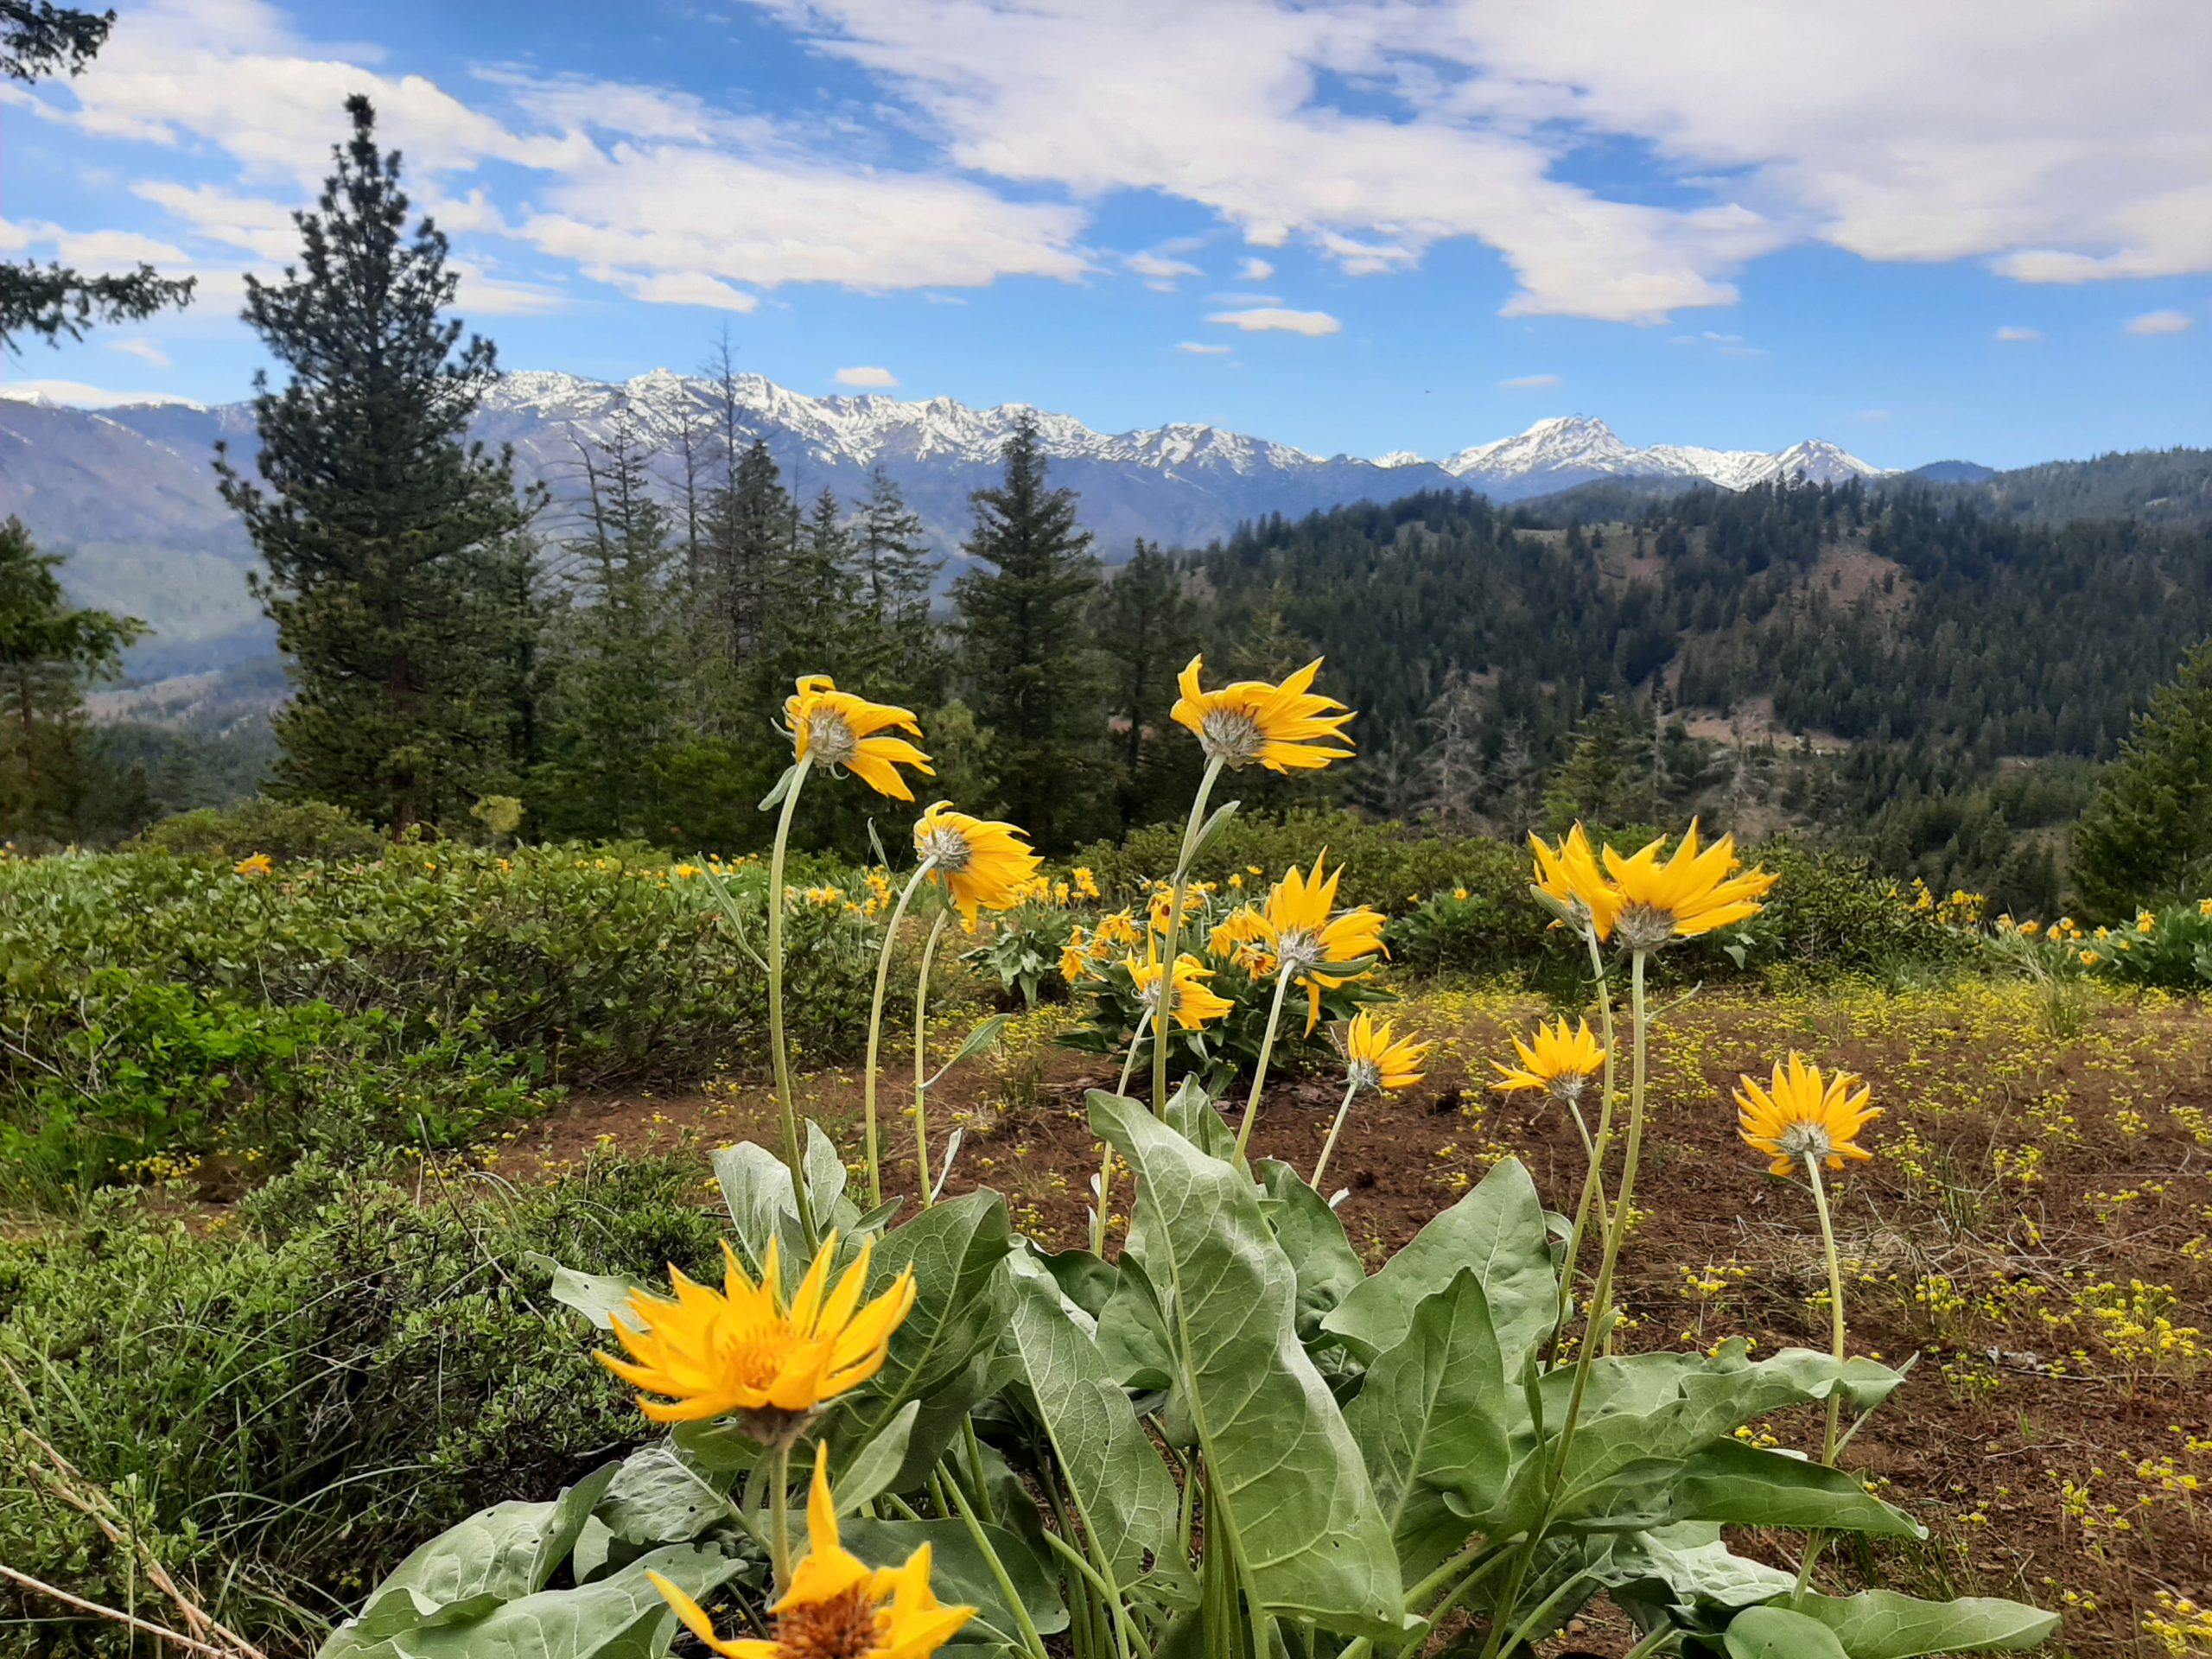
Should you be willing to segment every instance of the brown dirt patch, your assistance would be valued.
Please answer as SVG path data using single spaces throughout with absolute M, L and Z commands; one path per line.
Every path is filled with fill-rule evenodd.
M 2069 1613 L 2056 1654 L 2147 1659 L 2173 1652 L 2143 1630 L 2161 1592 L 2212 1602 L 2212 1338 L 2196 1330 L 2212 1302 L 2212 1017 L 2193 1003 L 2098 1004 L 2075 1032 L 2027 988 L 1971 985 L 1932 992 L 1697 999 L 1671 1014 L 1654 1038 L 1652 1124 L 1624 1274 L 1633 1346 L 1667 1347 L 1749 1335 L 1761 1349 L 1825 1343 L 1824 1271 L 1806 1193 L 1770 1176 L 1734 1137 L 1729 1086 L 1792 1046 L 1864 1073 L 1885 1114 L 1869 1134 L 1878 1160 L 1852 1167 L 1836 1196 L 1854 1351 L 1917 1361 L 1905 1387 L 1852 1441 L 1844 1460 L 1930 1529 L 1923 1545 L 1830 1554 L 1821 1574 L 1832 1589 L 1877 1583 L 1920 1594 L 2012 1594 Z M 1348 1235 L 1373 1264 L 1395 1250 L 1504 1154 L 1522 1158 L 1553 1207 L 1571 1206 L 1584 1158 L 1572 1123 L 1486 1090 L 1487 1063 L 1536 1009 L 1526 997 L 1443 992 L 1410 998 L 1399 1016 L 1440 1044 L 1429 1080 L 1403 1096 L 1357 1106 L 1331 1167 Z M 950 1189 L 996 1186 L 1026 1231 L 1056 1247 L 1081 1243 L 1099 1147 L 1084 1120 L 1084 1090 L 1114 1081 L 1099 1063 L 1049 1046 L 1050 1016 L 1028 1022 L 1001 1053 L 949 1077 L 931 1098 L 933 1159 L 955 1126 L 965 1134 Z M 683 1140 L 777 1141 L 766 1092 L 738 1085 L 682 1096 L 575 1099 L 520 1134 L 499 1161 L 524 1172 Z M 1266 1154 L 1310 1171 L 1338 1097 L 1330 1079 L 1288 1077 L 1269 1086 L 1255 1143 Z M 857 1153 L 860 1088 L 854 1072 L 819 1072 L 804 1080 L 803 1106 Z M 914 1190 L 904 1093 L 883 1104 L 888 1190 Z M 1783 1445 L 1817 1446 L 1818 1424 L 1789 1413 L 1758 1427 Z M 1562 1650 L 1625 1651 L 1596 1613 Z

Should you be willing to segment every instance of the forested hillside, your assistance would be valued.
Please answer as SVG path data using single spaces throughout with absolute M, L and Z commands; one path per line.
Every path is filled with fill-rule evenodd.
M 1629 790 L 1652 815 L 1712 801 L 1867 845 L 1900 869 L 2011 888 L 2024 903 L 2056 897 L 2056 846 L 2035 832 L 2071 816 L 2086 797 L 2088 762 L 2110 753 L 2152 692 L 2212 627 L 2212 535 L 2120 520 L 2049 526 L 1986 512 L 1961 492 L 1871 490 L 1858 486 L 1694 493 L 1646 505 L 1627 521 L 1547 528 L 1466 493 L 1441 493 L 1253 527 L 1195 561 L 1225 630 L 1280 627 L 1327 653 L 1383 763 L 1376 807 L 1512 830 Z

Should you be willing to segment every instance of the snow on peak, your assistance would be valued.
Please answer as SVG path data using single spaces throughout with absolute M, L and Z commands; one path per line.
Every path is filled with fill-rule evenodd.
M 750 373 L 732 376 L 728 389 L 742 430 L 770 435 L 781 454 L 791 443 L 822 464 L 871 467 L 884 461 L 996 465 L 1018 416 L 1034 415 L 1048 456 L 1137 467 L 1170 474 L 1247 477 L 1301 471 L 1335 464 L 1300 449 L 1206 424 L 1175 423 L 1117 434 L 1097 433 L 1073 417 L 1015 403 L 976 409 L 944 397 L 912 401 L 879 393 L 812 397 Z M 1684 480 L 1739 490 L 1780 477 L 1828 484 L 1883 472 L 1824 440 L 1808 440 L 1777 454 L 1674 445 L 1630 447 L 1599 417 L 1575 415 L 1541 419 L 1519 435 L 1469 447 L 1434 464 L 1408 450 L 1394 451 L 1367 464 L 1388 470 L 1433 463 L 1475 488 L 1523 496 L 1606 478 Z M 665 443 L 685 422 L 719 421 L 721 384 L 662 368 L 616 385 L 558 372 L 524 371 L 505 374 L 486 397 L 486 408 L 595 430 L 623 404 L 655 440 Z

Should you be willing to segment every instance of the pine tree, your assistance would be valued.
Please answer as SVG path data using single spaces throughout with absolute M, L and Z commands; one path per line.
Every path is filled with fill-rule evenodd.
M 1640 732 L 1611 697 L 1604 698 L 1575 728 L 1571 752 L 1548 781 L 1541 804 L 1547 827 L 1556 834 L 1577 820 L 1617 825 L 1631 821 L 1648 801 L 1648 753 Z
M 166 279 L 143 262 L 132 272 L 88 276 L 55 263 L 45 264 L 0 263 L 0 347 L 12 348 L 27 334 L 58 345 L 63 338 L 80 340 L 93 324 L 140 320 L 189 301 L 196 278 Z M 47 0 L 0 0 L 0 75 L 27 84 L 59 73 L 73 77 L 86 67 L 105 43 L 115 19 L 114 12 L 95 13 L 53 5 Z
M 56 574 L 60 556 L 39 554 L 22 522 L 11 518 L 0 525 L 0 836 L 62 836 L 70 832 L 84 779 L 82 693 L 90 681 L 117 668 L 121 651 L 144 631 L 137 620 L 68 606 Z
M 625 406 L 617 409 L 603 437 L 577 444 L 585 491 L 583 531 L 569 543 L 569 605 L 557 633 L 550 785 L 538 817 L 550 825 L 608 835 L 658 837 L 664 834 L 664 777 L 668 752 L 679 730 L 681 628 L 668 573 L 672 559 L 668 512 L 649 493 L 650 452 L 632 413 Z
M 1156 545 L 1139 538 L 1131 559 L 1115 571 L 1100 590 L 1095 608 L 1096 637 L 1110 646 L 1108 713 L 1112 725 L 1118 823 L 1124 832 L 1162 815 L 1175 789 L 1182 747 L 1158 741 L 1176 694 L 1176 677 L 1196 647 L 1185 621 L 1188 609 L 1174 564 Z
M 2123 917 L 2137 906 L 2173 903 L 2212 895 L 2212 638 L 2190 653 L 2175 680 L 2158 690 L 2136 721 L 2120 754 L 2108 767 L 2098 797 L 2078 826 L 2074 839 L 2073 881 L 2089 908 L 2105 917 Z
M 935 557 L 919 518 L 908 506 L 896 482 L 879 465 L 871 474 L 870 489 L 853 527 L 854 558 L 861 601 L 869 613 L 879 637 L 886 642 L 887 677 L 881 680 L 880 699 L 932 709 L 944 698 L 945 666 L 931 609 L 942 562 Z
M 980 724 L 991 733 L 1004 807 L 1042 848 L 1065 848 L 1084 829 L 1105 725 L 1099 671 L 1085 628 L 1086 601 L 1100 580 L 1090 533 L 1078 527 L 1074 493 L 1046 484 L 1046 463 L 1035 417 L 1025 411 L 1006 444 L 1004 479 L 998 487 L 974 492 L 975 528 L 964 548 L 977 564 L 955 582 L 954 597 L 969 702 Z
M 528 524 L 531 511 L 515 493 L 510 458 L 465 442 L 468 421 L 497 372 L 494 347 L 444 315 L 457 288 L 444 237 L 425 219 L 408 238 L 398 155 L 378 150 L 371 102 L 358 94 L 346 102 L 353 129 L 315 209 L 296 213 L 303 259 L 275 283 L 248 277 L 245 317 L 292 377 L 280 392 L 256 377 L 261 488 L 218 452 L 221 486 L 268 567 L 254 587 L 294 667 L 297 694 L 276 718 L 281 793 L 341 804 L 397 830 L 451 815 L 507 780 L 508 711 L 499 693 L 509 631 L 494 568 L 499 550 Z
M 710 498 L 706 523 L 705 616 L 716 655 L 728 670 L 742 671 L 758 653 L 767 629 L 776 575 L 791 555 L 796 521 L 793 504 L 765 441 L 758 439 L 733 453 L 724 482 Z

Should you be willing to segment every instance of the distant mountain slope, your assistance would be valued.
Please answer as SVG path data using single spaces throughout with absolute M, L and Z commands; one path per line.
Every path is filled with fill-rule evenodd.
M 139 404 L 88 412 L 20 400 L 0 400 L 0 512 L 21 515 L 45 546 L 71 554 L 66 576 L 79 598 L 145 617 L 158 634 L 133 655 L 134 669 L 185 671 L 245 659 L 268 649 L 269 634 L 244 586 L 251 551 L 216 491 L 208 461 L 219 438 L 250 459 L 255 441 L 247 404 Z M 1179 423 L 1103 435 L 1063 414 L 1039 416 L 1056 480 L 1082 494 L 1084 519 L 1109 557 L 1120 556 L 1138 537 L 1188 547 L 1227 537 L 1241 524 L 1461 485 L 1509 501 L 1599 480 L 1741 486 L 1781 475 L 1826 481 L 1877 470 L 1819 440 L 1773 454 L 1624 444 L 1602 421 L 1578 416 L 1541 421 L 1517 436 L 1464 449 L 1440 462 L 1402 452 L 1377 461 L 1325 456 L 1209 425 Z M 1004 439 L 1024 405 L 974 409 L 946 398 L 912 401 L 877 396 L 810 397 L 751 375 L 733 384 L 739 433 L 766 442 L 796 493 L 860 496 L 878 465 L 898 482 L 941 549 L 954 555 L 970 524 L 969 493 L 996 480 Z M 618 385 L 546 371 L 510 373 L 492 390 L 476 427 L 480 437 L 513 445 L 523 479 L 545 482 L 556 501 L 577 494 L 575 441 L 601 432 L 620 403 L 664 445 L 684 421 L 718 415 L 715 383 L 658 370 Z
M 2164 450 L 2113 453 L 2083 461 L 2054 461 L 1995 474 L 1965 487 L 1974 498 L 2009 514 L 2044 523 L 2126 518 L 2147 524 L 2182 525 L 2212 524 L 2212 449 L 2177 448 Z

